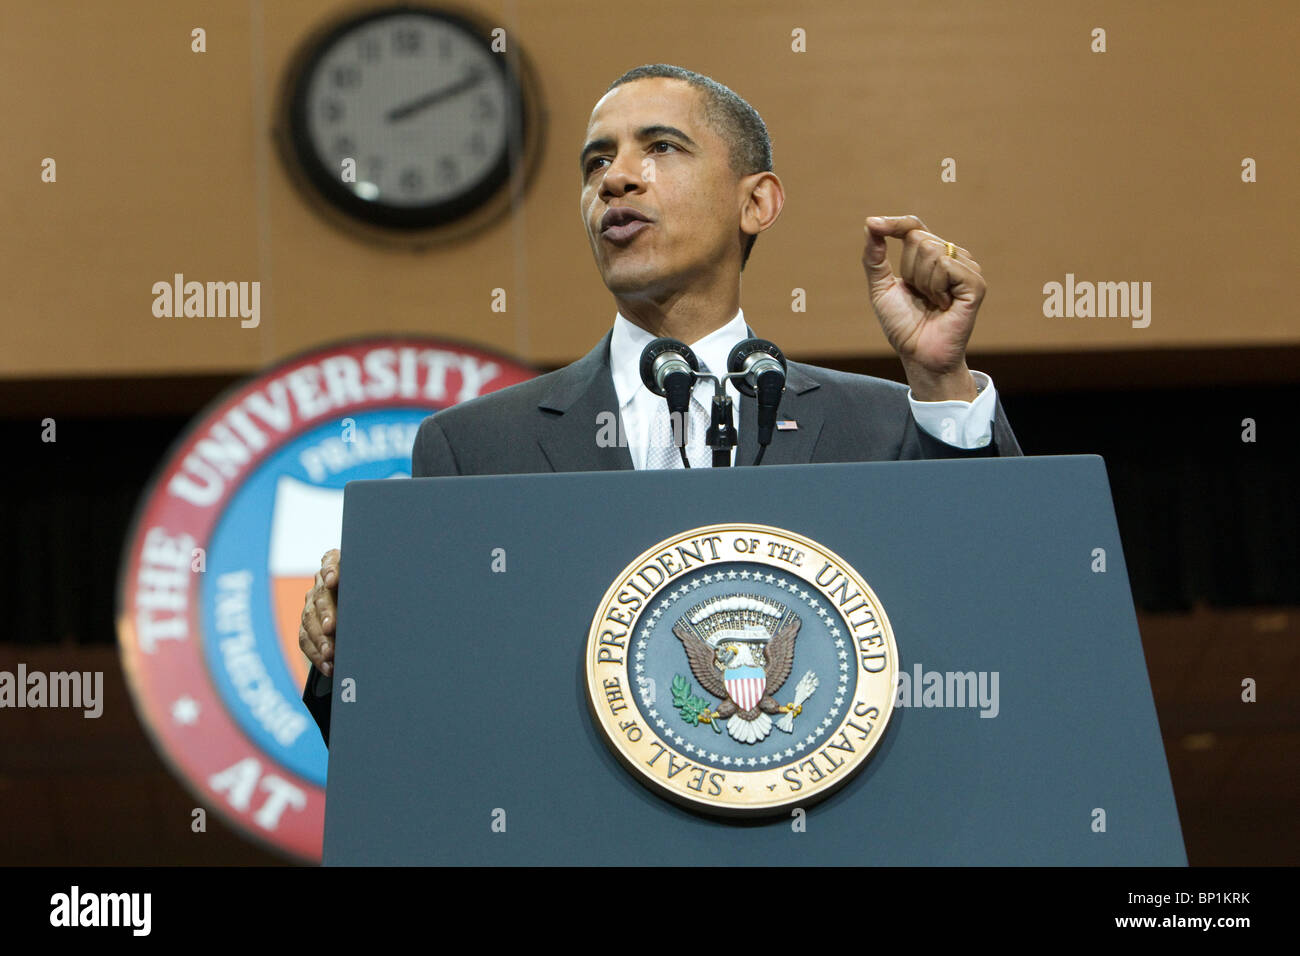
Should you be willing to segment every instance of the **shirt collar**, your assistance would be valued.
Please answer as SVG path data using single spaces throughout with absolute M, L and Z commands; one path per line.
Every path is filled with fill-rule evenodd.
M 620 408 L 628 404 L 640 390 L 648 391 L 641 380 L 639 366 L 642 351 L 655 337 L 617 312 L 610 347 L 611 372 Z M 739 309 L 731 321 L 696 342 L 688 343 L 699 359 L 714 373 L 725 371 L 728 356 L 735 345 L 749 337 L 743 309 Z

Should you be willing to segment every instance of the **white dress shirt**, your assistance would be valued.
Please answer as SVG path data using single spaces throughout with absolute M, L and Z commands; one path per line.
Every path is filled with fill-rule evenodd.
M 610 348 L 611 373 L 619 405 L 619 412 L 634 467 L 642 471 L 646 466 L 650 424 L 657 408 L 665 400 L 646 388 L 640 377 L 639 367 L 642 350 L 655 337 L 616 312 Z M 909 389 L 908 398 L 916 424 L 932 436 L 950 445 L 968 449 L 984 447 L 990 442 L 997 394 L 988 375 L 972 370 L 978 393 L 972 402 L 958 400 L 923 402 L 916 400 Z M 725 325 L 696 342 L 687 343 L 703 364 L 716 374 L 725 372 L 728 356 L 735 345 L 749 337 L 742 309 Z M 703 380 L 696 383 L 694 395 L 706 408 L 710 407 L 715 386 L 711 381 Z M 733 403 L 734 422 L 738 429 L 741 395 L 728 380 L 724 386 Z M 688 433 L 688 447 L 704 446 L 705 436 L 692 429 Z M 737 448 L 732 448 L 733 465 Z

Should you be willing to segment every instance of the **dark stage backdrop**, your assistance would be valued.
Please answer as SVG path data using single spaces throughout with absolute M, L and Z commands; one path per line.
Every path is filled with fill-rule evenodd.
M 1300 386 L 1273 386 L 1086 393 L 1003 393 L 1002 400 L 1026 454 L 1101 454 L 1106 460 L 1138 610 L 1167 611 L 1186 609 L 1199 601 L 1222 607 L 1300 604 L 1300 506 L 1297 489 L 1295 408 L 1300 407 Z M 7 545 L 0 549 L 0 578 L 9 585 L 7 641 L 22 644 L 104 644 L 114 642 L 114 599 L 120 550 L 137 498 L 156 465 L 189 417 L 59 418 L 56 444 L 41 443 L 39 418 L 0 421 L 0 446 L 9 452 L 0 482 L 0 523 Z M 1255 420 L 1257 441 L 1242 442 L 1242 420 Z M 1064 491 L 1058 507 L 1071 507 Z
M 1296 427 L 1289 420 L 1300 403 L 1298 385 L 1047 393 L 1008 383 L 1012 369 L 981 361 L 999 384 L 1012 423 L 1027 454 L 1100 453 L 1107 463 L 1141 626 L 1144 648 L 1190 861 L 1194 864 L 1293 864 L 1300 860 L 1293 822 L 1298 793 L 1293 761 L 1286 757 L 1300 739 L 1296 721 L 1296 609 L 1300 604 L 1300 559 L 1297 554 Z M 7 626 L 0 642 L 0 663 L 105 671 L 105 717 L 89 736 L 79 713 L 68 711 L 18 712 L 0 728 L 0 811 L 25 825 L 7 837 L 6 862 L 25 864 L 255 864 L 285 862 L 279 855 L 250 843 L 212 814 L 209 833 L 199 840 L 188 828 L 193 798 L 165 766 L 134 716 L 114 645 L 115 590 L 122 542 L 143 484 L 191 415 L 141 415 L 141 409 L 165 407 L 194 413 L 234 379 L 232 378 L 80 382 L 51 392 L 47 382 L 10 396 L 0 432 L 6 467 L 0 471 L 0 573 L 7 585 Z M 1238 701 L 1243 675 L 1262 677 L 1260 703 L 1246 707 Z M 58 442 L 43 444 L 38 407 L 58 420 Z M 1256 420 L 1257 442 L 1241 442 L 1243 418 Z M 88 418 L 85 408 L 113 409 L 114 417 Z M 94 793 L 95 814 L 87 816 L 87 793 Z M 1064 491 L 1058 507 L 1072 507 Z

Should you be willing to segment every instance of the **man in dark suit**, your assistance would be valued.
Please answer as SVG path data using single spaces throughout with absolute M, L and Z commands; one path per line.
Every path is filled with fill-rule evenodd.
M 660 64 L 631 70 L 612 85 L 593 110 L 581 156 L 581 211 L 598 268 L 618 307 L 614 327 L 585 357 L 559 370 L 441 411 L 422 422 L 412 452 L 412 475 L 418 477 L 682 467 L 662 401 L 641 384 L 637 367 L 643 345 L 659 335 L 689 343 L 710 370 L 724 371 L 731 346 L 753 335 L 740 308 L 740 275 L 757 235 L 773 225 L 785 200 L 781 183 L 772 170 L 770 141 L 759 114 L 730 90 L 699 74 Z M 886 336 L 903 363 L 908 385 L 791 362 L 777 419 L 788 424 L 774 435 L 762 464 L 780 464 L 1012 455 L 1021 453 L 988 375 L 969 370 L 964 354 L 985 289 L 979 266 L 966 250 L 933 234 L 914 216 L 867 218 L 863 259 L 872 304 Z M 328 743 L 339 552 L 328 552 L 305 603 L 299 644 L 313 664 L 303 698 Z M 702 381 L 695 390 L 686 441 L 693 468 L 712 462 L 703 435 L 711 384 Z M 757 453 L 757 405 L 726 385 L 739 411 L 737 465 L 751 465 Z M 900 275 L 895 275 L 886 257 L 886 237 L 902 239 Z

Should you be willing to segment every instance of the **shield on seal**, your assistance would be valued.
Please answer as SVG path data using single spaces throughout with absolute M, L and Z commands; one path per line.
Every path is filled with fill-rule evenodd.
M 742 666 L 727 669 L 724 675 L 724 683 L 731 698 L 741 710 L 747 711 L 755 708 L 763 697 L 766 681 L 765 669 L 754 666 Z

